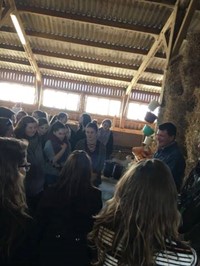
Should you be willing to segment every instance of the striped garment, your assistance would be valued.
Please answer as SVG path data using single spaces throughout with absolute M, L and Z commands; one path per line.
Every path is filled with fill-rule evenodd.
M 198 265 L 196 252 L 192 249 L 188 247 L 181 243 L 174 242 L 170 243 L 166 239 L 166 250 L 155 254 L 154 258 L 155 260 L 155 265 L 158 266 L 196 266 Z M 103 266 L 119 266 L 120 252 L 121 251 L 123 246 L 121 242 L 117 247 L 116 254 L 117 255 L 114 255 L 110 252 L 105 254 Z M 102 242 L 102 244 L 108 248 L 112 246 L 113 236 L 114 238 L 114 232 L 106 228 L 101 226 L 99 232 L 99 237 Z M 99 254 L 100 258 L 103 255 L 101 249 Z

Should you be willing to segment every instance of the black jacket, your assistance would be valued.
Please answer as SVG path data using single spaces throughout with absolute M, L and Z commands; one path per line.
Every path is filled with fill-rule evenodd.
M 167 164 L 170 169 L 174 179 L 177 189 L 177 190 L 179 193 L 182 185 L 184 175 L 185 167 L 186 166 L 184 158 L 176 142 L 174 142 L 169 145 L 160 149 L 154 154 L 154 158 L 158 159 L 162 161 Z
M 93 224 L 93 218 L 92 216 L 98 213 L 102 206 L 101 197 L 101 192 L 96 188 L 92 187 L 85 198 L 78 197 L 74 198 L 69 201 L 61 200 L 58 193 L 54 187 L 50 187 L 44 194 L 44 196 L 40 202 L 37 214 L 38 224 L 38 231 L 40 251 L 40 265 L 55 265 L 59 266 L 63 265 L 78 266 L 86 266 L 90 265 L 90 253 L 87 241 L 87 235 L 92 228 Z

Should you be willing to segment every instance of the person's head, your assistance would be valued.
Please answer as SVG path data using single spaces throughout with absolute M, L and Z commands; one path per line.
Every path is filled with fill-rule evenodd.
M 0 107 L 0 117 L 2 117 L 9 118 L 13 123 L 14 125 L 15 121 L 15 113 L 10 109 L 6 107 Z
M 33 110 L 32 116 L 37 119 L 41 118 L 45 118 L 48 119 L 48 116 L 46 112 L 39 110 L 35 110 L 34 112 Z
M 26 116 L 22 117 L 16 126 L 15 130 L 14 131 L 17 138 L 25 138 L 25 139 L 33 137 L 36 135 L 38 126 L 38 122 L 34 117 L 30 116 Z
M 92 169 L 91 162 L 90 158 L 86 152 L 82 150 L 74 150 L 69 156 L 60 174 L 60 177 L 57 184 L 58 189 L 63 191 L 65 194 L 67 198 L 72 198 L 78 196 L 85 195 L 83 196 L 87 195 L 88 188 L 92 187 L 91 182 L 91 177 Z
M 160 124 L 157 132 L 157 136 L 158 148 L 162 148 L 168 145 L 174 141 L 176 137 L 176 127 L 173 123 L 169 122 L 165 122 L 167 123 Z
M 13 125 L 12 121 L 8 118 L 0 117 L 0 137 L 13 137 L 14 135 Z
M 85 113 L 83 113 L 80 117 L 79 122 L 83 128 L 85 128 L 87 124 L 91 122 L 91 116 L 89 114 Z
M 97 124 L 95 123 L 90 122 L 89 125 L 88 123 L 85 129 L 86 138 L 88 141 L 95 140 L 97 138 L 98 128 Z
M 66 135 L 66 129 L 64 124 L 59 121 L 57 121 L 53 124 L 52 125 L 50 129 L 49 136 L 51 137 L 52 135 L 57 137 L 60 141 L 63 141 L 65 139 Z
M 111 128 L 112 124 L 111 120 L 109 119 L 104 119 L 102 122 L 102 128 L 105 130 L 109 130 Z
M 47 119 L 45 118 L 39 118 L 38 121 L 38 130 L 37 128 L 38 133 L 40 136 L 45 135 L 48 131 L 49 127 L 49 123 Z
M 118 182 L 114 196 L 107 204 L 96 218 L 96 222 L 91 235 L 98 248 L 101 244 L 98 238 L 98 230 L 101 225 L 111 227 L 115 234 L 113 242 L 114 241 L 115 249 L 122 239 L 123 240 L 122 261 L 124 264 L 131 265 L 155 265 L 152 262 L 154 253 L 156 249 L 162 250 L 165 246 L 165 239 L 178 239 L 178 228 L 180 220 L 180 216 L 177 207 L 177 193 L 175 184 L 172 175 L 168 166 L 159 160 L 155 159 L 148 159 L 150 160 L 141 161 L 131 167 Z
M 28 169 L 29 164 L 27 162 L 27 150 L 28 142 L 19 140 L 12 138 L 0 138 L 0 203 L 1 207 L 10 208 L 19 211 L 23 213 L 26 207 L 25 197 L 23 184 L 23 180 Z
M 71 127 L 70 129 L 69 125 L 65 124 L 66 131 L 65 131 L 67 139 L 69 140 L 71 137 Z
M 57 116 L 57 119 L 64 124 L 66 124 L 68 120 L 68 114 L 64 112 L 60 112 Z
M 58 117 L 59 116 L 55 115 L 51 117 L 50 121 L 50 125 L 53 125 L 57 120 L 58 122 Z
M 18 123 L 21 118 L 28 115 L 28 113 L 22 110 L 20 111 L 16 114 L 16 125 Z

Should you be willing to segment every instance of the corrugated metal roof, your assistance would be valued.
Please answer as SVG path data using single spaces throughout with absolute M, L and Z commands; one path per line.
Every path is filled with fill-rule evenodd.
M 77 87 L 89 88 L 90 84 L 94 87 L 116 88 L 124 94 L 129 85 L 133 84 L 133 90 L 155 94 L 161 91 L 163 77 L 168 61 L 166 47 L 169 37 L 169 29 L 172 25 L 173 21 L 166 26 L 167 22 L 175 7 L 175 0 L 158 0 L 154 1 L 142 0 L 56 0 L 17 0 L 15 13 L 20 17 L 29 45 L 28 49 L 29 52 L 25 51 L 20 41 L 9 16 L 0 25 L 0 69 L 31 73 L 39 70 L 43 80 L 46 77 L 56 79 L 61 79 L 69 81 L 73 84 L 77 83 Z M 190 24 L 189 31 L 199 30 L 200 13 L 197 9 Z M 180 0 L 181 9 L 188 10 L 190 0 Z M 161 33 L 164 26 L 165 33 Z M 138 81 L 133 81 L 136 76 Z

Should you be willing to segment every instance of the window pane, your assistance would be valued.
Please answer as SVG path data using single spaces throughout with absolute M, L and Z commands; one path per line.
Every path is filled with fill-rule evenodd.
M 96 97 L 87 97 L 86 108 L 86 112 L 90 113 L 94 113 L 95 114 L 97 110 L 96 110 L 98 107 L 98 98 Z
M 54 107 L 54 101 L 56 100 L 54 100 L 56 96 L 56 92 L 52 90 L 44 90 L 43 95 L 43 105 L 49 107 Z
M 43 105 L 48 107 L 52 107 L 61 109 L 65 109 L 70 110 L 77 111 L 78 109 L 80 98 L 81 97 L 77 94 L 70 93 L 57 91 L 53 90 L 45 89 L 43 93 Z
M 86 112 L 96 114 L 114 116 L 119 116 L 121 102 L 116 100 L 110 100 L 105 98 L 99 97 L 95 97 L 89 96 L 87 97 L 86 106 Z
M 24 103 L 29 104 L 33 104 L 35 99 L 35 88 L 31 86 L 24 85 L 11 83 L 1 82 L 0 85 L 0 99 L 3 100 L 7 101 Z
M 134 103 L 129 103 L 128 108 L 127 117 L 128 119 L 144 121 L 144 116 L 145 118 L 146 113 L 148 110 L 148 106 L 144 104 Z
M 109 100 L 107 99 L 100 98 L 99 101 L 98 105 L 98 109 L 95 111 L 99 113 L 97 114 L 106 115 L 108 114 L 109 104 Z
M 109 110 L 108 114 L 111 116 L 119 116 L 120 109 L 121 103 L 120 101 L 114 100 L 110 100 Z
M 80 103 L 80 96 L 77 94 L 68 93 L 66 101 L 66 108 L 69 110 L 78 111 L 78 107 Z

